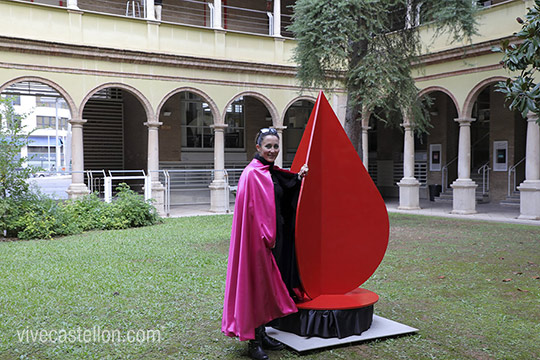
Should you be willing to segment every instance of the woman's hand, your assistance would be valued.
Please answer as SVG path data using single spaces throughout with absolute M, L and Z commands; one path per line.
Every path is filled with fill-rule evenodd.
M 301 179 L 306 176 L 309 170 L 307 164 L 304 164 L 300 170 L 298 174 L 299 178 Z

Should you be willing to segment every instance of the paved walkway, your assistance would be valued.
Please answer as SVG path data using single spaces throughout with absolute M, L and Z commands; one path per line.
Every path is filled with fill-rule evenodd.
M 389 199 L 385 201 L 388 212 L 394 212 L 398 213 L 431 216 L 437 216 L 461 219 L 469 219 L 490 221 L 507 223 L 526 224 L 540 226 L 540 221 L 536 220 L 525 220 L 517 219 L 520 213 L 519 206 L 502 206 L 498 204 L 490 203 L 476 205 L 477 214 L 467 215 L 463 215 L 451 214 L 452 208 L 452 202 L 432 202 L 428 200 L 420 200 L 420 210 L 398 210 L 399 200 L 397 199 Z
M 432 202 L 428 200 L 420 200 L 420 210 L 398 210 L 399 200 L 395 198 L 385 200 L 388 212 L 429 216 L 437 216 L 461 219 L 481 220 L 508 223 L 524 224 L 540 226 L 540 220 L 521 220 L 516 218 L 519 216 L 519 207 L 503 206 L 491 203 L 483 204 L 477 204 L 477 214 L 469 215 L 461 215 L 451 214 L 452 206 L 452 202 Z M 209 205 L 192 205 L 190 206 L 180 206 L 171 208 L 171 217 L 197 216 L 204 215 L 216 215 L 209 211 Z M 231 203 L 231 212 L 234 206 Z

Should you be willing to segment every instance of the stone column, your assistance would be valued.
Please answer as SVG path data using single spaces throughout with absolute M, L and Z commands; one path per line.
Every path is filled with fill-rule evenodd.
M 368 141 L 368 130 L 371 129 L 369 126 L 362 126 L 362 149 L 363 159 L 362 159 L 364 166 L 367 171 L 369 171 L 368 168 L 369 155 L 368 150 L 369 146 Z
M 525 175 L 525 181 L 517 188 L 520 192 L 520 214 L 519 219 L 540 220 L 540 127 L 537 121 L 539 117 L 535 114 L 530 112 L 527 117 L 527 127 Z
M 72 182 L 66 191 L 70 199 L 79 197 L 88 194 L 89 192 L 88 188 L 84 182 L 84 160 L 83 137 L 83 125 L 87 121 L 82 119 L 72 119 L 68 121 L 71 125 L 72 133 L 71 145 L 72 163 Z
M 273 36 L 280 37 L 281 37 L 281 0 L 274 0 L 273 3 L 274 3 L 273 10 L 274 31 Z
M 458 161 L 458 178 L 451 186 L 453 189 L 453 209 L 451 213 L 456 214 L 476 214 L 476 192 L 477 184 L 470 179 L 471 155 L 471 138 L 470 131 L 471 123 L 476 119 L 468 118 L 459 118 L 454 120 L 459 123 L 459 138 Z
M 164 186 L 160 183 L 159 178 L 159 131 L 158 133 L 159 127 L 164 123 L 160 122 L 146 122 L 144 123 L 148 128 L 148 139 L 147 162 L 147 169 L 151 179 L 151 185 L 152 199 L 154 199 L 154 205 L 160 214 L 161 215 L 165 215 L 164 201 L 165 191 Z
M 275 164 L 280 167 L 283 167 L 283 155 L 286 150 L 283 145 L 283 131 L 288 127 L 284 126 L 276 126 L 275 129 L 277 130 L 279 138 L 279 147 L 280 151 L 275 161 Z
M 215 29 L 223 29 L 222 24 L 222 1 L 220 0 L 214 0 L 214 4 L 213 27 Z
M 419 202 L 419 191 L 420 183 L 414 176 L 415 155 L 414 148 L 414 132 L 413 125 L 406 118 L 404 123 L 400 125 L 403 126 L 405 130 L 404 139 L 404 157 L 403 162 L 404 176 L 398 184 L 399 188 L 399 205 L 398 209 L 407 210 L 415 210 L 420 209 Z
M 227 126 L 226 124 L 215 124 L 210 126 L 214 129 L 214 178 L 209 187 L 211 191 L 211 202 L 210 211 L 220 213 L 225 213 L 229 211 L 229 195 L 228 184 L 225 179 L 224 172 L 225 167 L 224 162 L 225 153 L 224 138 L 224 131 Z
M 67 7 L 68 9 L 79 10 L 78 3 L 77 5 L 77 0 L 67 0 Z

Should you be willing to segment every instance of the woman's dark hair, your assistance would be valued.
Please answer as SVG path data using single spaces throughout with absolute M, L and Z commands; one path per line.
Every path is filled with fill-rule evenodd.
M 262 128 L 257 134 L 256 138 L 255 139 L 255 144 L 260 146 L 262 142 L 265 137 L 271 135 L 276 136 L 279 140 L 279 136 L 277 130 L 274 128 Z

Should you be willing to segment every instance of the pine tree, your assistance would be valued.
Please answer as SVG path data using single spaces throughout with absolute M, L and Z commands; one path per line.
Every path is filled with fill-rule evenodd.
M 418 89 L 415 84 L 412 72 L 419 55 L 427 50 L 420 41 L 418 22 L 434 29 L 435 37 L 447 32 L 454 41 L 468 40 L 476 31 L 476 4 L 470 0 L 434 0 L 430 1 L 412 0 L 299 0 L 295 3 L 293 23 L 290 27 L 298 42 L 294 56 L 295 61 L 299 64 L 298 77 L 302 87 L 334 88 L 342 81 L 348 93 L 345 129 L 355 148 L 361 153 L 361 110 L 373 111 L 377 107 L 388 114 L 401 112 L 407 108 L 420 130 L 424 128 L 429 119 L 418 98 Z

